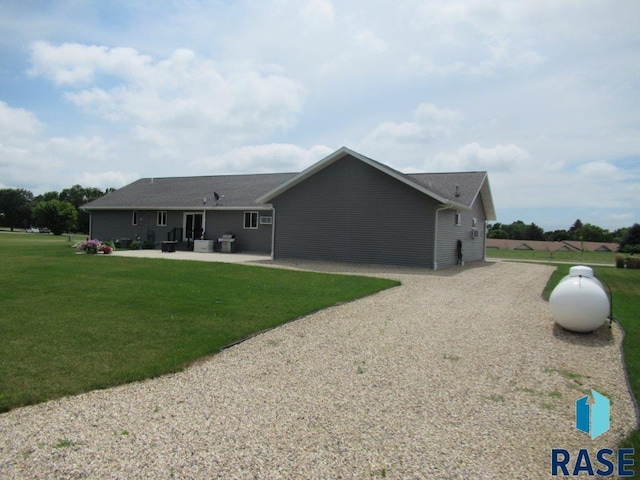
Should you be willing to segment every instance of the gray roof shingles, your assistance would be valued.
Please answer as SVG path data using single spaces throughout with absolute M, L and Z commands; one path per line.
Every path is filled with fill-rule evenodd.
M 445 198 L 466 206 L 470 207 L 475 199 L 479 191 L 486 176 L 486 172 L 480 171 L 475 172 L 428 173 L 410 174 L 405 175 L 410 178 L 427 189 Z M 459 186 L 459 192 L 460 196 L 456 198 L 456 186 Z
M 96 209 L 141 208 L 162 209 L 198 208 L 203 206 L 205 197 L 207 207 L 217 206 L 222 207 L 240 207 L 257 206 L 255 199 L 267 191 L 276 187 L 295 175 L 295 173 L 228 175 L 187 177 L 144 178 L 134 182 L 104 196 L 84 206 L 86 210 Z M 221 198 L 216 202 L 214 196 L 215 191 Z
M 294 177 L 298 173 L 275 173 L 269 174 L 228 175 L 183 177 L 145 178 L 136 181 L 83 206 L 86 210 L 115 209 L 178 209 L 210 207 L 228 208 L 241 207 L 258 207 L 256 199 Z M 485 172 L 430 173 L 405 174 L 395 171 L 409 181 L 455 203 L 471 206 L 479 191 L 486 176 Z M 455 197 L 456 186 L 459 186 L 460 197 Z M 214 191 L 221 197 L 215 202 Z

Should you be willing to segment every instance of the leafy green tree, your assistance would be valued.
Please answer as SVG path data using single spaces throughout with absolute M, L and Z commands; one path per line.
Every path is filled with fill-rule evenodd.
M 544 231 L 534 223 L 528 225 L 519 220 L 510 224 L 506 224 L 496 223 L 491 226 L 488 232 L 488 238 L 523 240 L 544 240 Z
M 614 236 L 610 231 L 589 223 L 587 223 L 582 225 L 580 229 L 580 235 L 583 241 L 598 242 L 613 242 Z
M 50 228 L 55 235 L 60 235 L 65 232 L 73 230 L 75 226 L 77 215 L 77 211 L 71 203 L 58 200 L 51 200 L 37 203 L 33 210 L 33 218 L 40 226 Z
M 569 239 L 570 240 L 578 241 L 581 240 L 581 230 L 583 226 L 582 220 L 578 219 L 577 219 L 568 231 Z
M 75 229 L 80 232 L 89 234 L 89 220 L 90 216 L 88 212 L 84 212 L 81 207 L 86 204 L 104 195 L 105 194 L 100 189 L 91 187 L 83 187 L 77 184 L 72 187 L 61 191 L 59 197 L 60 201 L 65 201 L 71 203 L 77 211 L 77 217 Z
M 536 223 L 532 223 L 527 226 L 525 232 L 525 236 L 527 240 L 532 240 L 543 241 L 545 240 L 544 233 L 543 229 L 535 224 Z
M 629 227 L 624 227 L 616 230 L 613 233 L 614 238 L 612 242 L 619 243 L 619 244 L 623 242 L 629 230 Z
M 500 228 L 492 228 L 488 233 L 488 238 L 502 239 L 506 239 L 508 238 L 508 234 L 504 229 Z
M 551 231 L 545 232 L 545 240 L 550 241 L 562 241 L 567 240 L 569 239 L 569 235 L 567 231 L 562 229 L 558 230 L 556 230 L 552 232 Z
M 35 197 L 35 202 L 38 203 L 42 201 L 57 200 L 59 200 L 59 193 L 56 191 L 49 191 L 51 192 L 46 192 L 43 194 L 39 195 Z
M 31 210 L 34 199 L 33 195 L 30 191 L 23 189 L 0 189 L 0 224 L 3 226 L 9 226 L 12 232 L 15 227 L 23 228 L 29 226 L 31 219 Z
M 626 253 L 640 253 L 640 224 L 636 223 L 633 226 L 629 227 L 623 240 L 620 244 L 619 250 Z
M 509 225 L 505 225 L 504 229 L 507 231 L 509 239 L 518 240 L 526 240 L 527 225 L 520 220 L 518 220 Z

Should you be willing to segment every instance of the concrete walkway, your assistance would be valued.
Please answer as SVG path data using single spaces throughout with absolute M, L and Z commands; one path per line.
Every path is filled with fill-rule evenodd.
M 210 253 L 189 252 L 185 251 L 167 252 L 163 252 L 160 250 L 141 249 L 143 250 L 116 250 L 111 254 L 115 256 L 142 258 L 149 258 L 175 260 L 186 260 L 212 262 L 231 263 L 239 263 L 260 262 L 272 260 L 270 255 L 255 254 L 233 253 L 229 254 L 216 252 Z

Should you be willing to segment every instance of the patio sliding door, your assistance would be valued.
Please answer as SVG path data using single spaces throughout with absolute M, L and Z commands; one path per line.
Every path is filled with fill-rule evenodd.
M 184 236 L 183 241 L 193 240 L 200 239 L 203 232 L 203 213 L 192 212 L 194 213 L 184 213 Z

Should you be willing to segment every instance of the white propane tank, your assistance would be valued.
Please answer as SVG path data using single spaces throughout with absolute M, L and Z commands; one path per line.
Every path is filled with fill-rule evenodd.
M 590 267 L 582 266 L 575 266 L 570 269 L 570 274 L 562 279 L 552 292 L 549 299 L 551 313 L 555 321 L 564 328 L 571 331 L 584 333 L 595 330 L 604 324 L 608 317 L 610 310 L 609 299 L 600 281 L 593 276 L 593 271 Z

